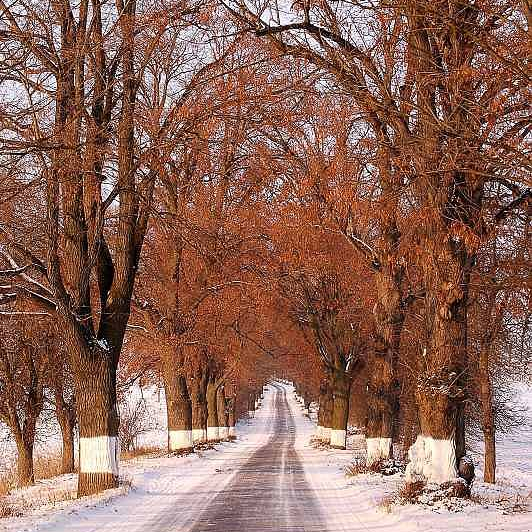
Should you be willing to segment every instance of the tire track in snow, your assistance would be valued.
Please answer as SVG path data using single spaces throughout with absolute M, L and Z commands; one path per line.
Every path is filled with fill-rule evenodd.
M 302 465 L 294 448 L 295 436 L 295 425 L 292 413 L 287 402 L 285 388 L 276 385 L 275 413 L 273 433 L 268 442 L 255 451 L 249 459 L 241 466 L 225 489 L 217 495 L 191 528 L 190 532 L 234 532 L 238 531 L 255 532 L 326 532 L 326 527 L 313 491 L 307 484 Z M 157 532 L 171 532 L 173 529 L 157 529 Z

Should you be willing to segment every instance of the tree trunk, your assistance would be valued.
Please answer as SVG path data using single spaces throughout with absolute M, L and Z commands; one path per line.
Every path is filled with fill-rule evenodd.
M 463 279 L 461 283 L 454 281 L 437 283 L 433 280 L 434 286 L 440 286 L 440 293 L 432 293 L 426 306 L 430 309 L 430 302 L 435 302 L 434 307 L 432 333 L 430 341 L 421 358 L 421 379 L 416 390 L 416 400 L 418 408 L 421 433 L 409 451 L 410 462 L 407 467 L 407 481 L 422 480 L 441 484 L 458 478 L 461 460 L 465 453 L 465 417 L 464 413 L 467 330 L 466 312 L 467 308 L 467 280 Z M 452 273 L 463 272 L 459 265 L 455 264 Z M 466 480 L 472 480 L 473 473 L 471 469 Z
M 95 494 L 108 489 L 119 487 L 119 442 L 118 437 L 119 417 L 116 399 L 116 368 L 107 353 L 95 352 L 90 352 L 72 364 L 74 375 L 76 398 L 76 406 L 80 437 L 79 444 L 79 464 L 78 497 Z
M 187 380 L 187 384 L 190 391 L 192 411 L 192 437 L 194 443 L 201 443 L 207 441 L 207 410 L 206 389 L 208 376 L 206 370 L 201 371 L 196 371 L 194 375 Z
M 208 412 L 207 421 L 207 441 L 219 441 L 219 433 L 218 428 L 219 426 L 217 410 L 217 388 L 214 380 L 210 378 L 207 387 L 207 408 Z
M 248 414 L 250 418 L 254 416 L 255 411 L 256 407 L 256 396 L 254 391 L 253 390 L 249 392 L 248 401 Z
M 320 389 L 319 423 L 321 428 L 319 431 L 318 439 L 326 443 L 330 443 L 332 422 L 333 402 L 332 390 L 329 376 L 322 381 Z
M 385 260 L 382 266 L 382 270 L 376 273 L 377 302 L 374 311 L 377 345 L 373 353 L 370 375 L 368 385 L 368 395 L 366 429 L 367 461 L 367 466 L 371 467 L 379 462 L 393 457 L 393 443 L 399 410 L 397 375 L 397 364 L 401 335 L 405 317 L 404 311 L 401 307 L 402 298 L 400 285 L 403 271 L 390 271 L 388 266 L 391 262 Z M 396 243 L 391 241 L 389 253 L 393 254 Z M 395 229 L 389 229 L 389 235 L 395 235 Z
M 167 409 L 168 431 L 168 451 L 171 453 L 189 451 L 193 449 L 192 428 L 192 408 L 185 377 L 180 373 L 179 360 L 171 356 L 165 357 L 163 374 Z
M 392 355 L 389 349 L 385 347 L 381 349 L 376 349 L 373 357 L 368 385 L 367 416 L 366 424 L 367 466 L 371 467 L 383 460 L 393 457 L 393 450 L 394 425 L 398 410 L 398 404 L 395 387 L 395 366 Z
M 75 469 L 74 458 L 74 429 L 76 424 L 75 401 L 68 402 L 64 399 L 62 386 L 58 386 L 54 389 L 55 407 L 55 411 L 57 420 L 60 427 L 62 438 L 62 461 L 61 470 L 62 474 L 66 474 L 73 473 Z
M 219 439 L 222 440 L 227 440 L 229 436 L 229 431 L 227 415 L 227 407 L 224 389 L 223 385 L 218 388 L 217 393 L 217 410 Z
M 332 379 L 332 397 L 333 401 L 331 419 L 330 445 L 335 448 L 342 449 L 346 448 L 347 427 L 349 412 L 349 403 L 351 384 L 351 378 L 341 370 L 335 370 Z
M 59 414 L 57 412 L 57 417 L 61 432 L 62 438 L 62 456 L 61 473 L 64 474 L 72 473 L 75 471 L 74 456 L 74 438 L 75 416 L 67 417 L 67 415 Z
M 23 487 L 33 485 L 35 481 L 34 475 L 33 458 L 33 441 L 27 441 L 23 436 L 17 443 L 17 450 L 18 454 L 17 459 L 17 474 L 18 486 Z
M 480 352 L 479 363 L 479 372 L 480 398 L 482 410 L 482 429 L 484 437 L 485 450 L 484 453 L 484 482 L 491 483 L 495 483 L 496 459 L 495 424 L 493 405 L 493 393 L 490 373 L 489 370 L 489 351 L 486 345 Z
M 228 399 L 228 415 L 229 435 L 229 439 L 236 439 L 236 430 L 235 426 L 236 422 L 235 418 L 236 398 L 237 397 L 233 396 Z

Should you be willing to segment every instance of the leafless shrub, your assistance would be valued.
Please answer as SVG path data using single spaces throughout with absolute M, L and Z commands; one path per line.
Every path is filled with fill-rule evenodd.
M 150 419 L 150 414 L 145 399 L 141 398 L 136 403 L 123 402 L 120 411 L 120 443 L 122 452 L 133 451 L 137 445 L 138 437 L 154 428 L 153 424 Z

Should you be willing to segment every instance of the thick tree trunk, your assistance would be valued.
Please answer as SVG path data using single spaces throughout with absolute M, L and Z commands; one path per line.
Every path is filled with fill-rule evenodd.
M 21 437 L 17 439 L 17 474 L 18 486 L 21 487 L 33 485 L 35 481 L 33 463 L 33 449 L 34 445 L 33 438 Z
M 495 430 L 491 431 L 484 431 L 484 443 L 485 447 L 484 456 L 484 482 L 489 483 L 495 483 L 496 477 L 496 451 Z
M 194 443 L 201 443 L 207 441 L 207 410 L 206 389 L 208 376 L 206 371 L 198 371 L 187 380 L 188 387 L 190 391 L 192 411 L 192 437 Z
M 168 452 L 181 452 L 193 450 L 192 425 L 192 408 L 185 377 L 180 372 L 181 370 L 175 362 L 173 357 L 169 356 L 164 362 L 164 372 L 163 372 L 167 410 L 168 430 Z
M 397 373 L 397 364 L 400 341 L 404 320 L 404 311 L 401 307 L 401 272 L 390 271 L 385 262 L 382 266 L 382 270 L 376 273 L 377 303 L 374 310 L 374 316 L 376 328 L 377 345 L 373 353 L 368 386 L 368 395 L 366 429 L 367 459 L 367 466 L 371 467 L 383 460 L 393 457 L 393 441 L 395 437 L 395 428 L 399 412 Z M 393 242 L 390 247 L 395 248 Z M 395 234 L 391 229 L 390 234 Z
M 227 406 L 224 389 L 223 385 L 218 388 L 217 393 L 217 404 L 218 430 L 220 440 L 227 440 L 229 436 L 229 431 L 227 411 Z
M 332 408 L 331 420 L 330 443 L 331 447 L 342 449 L 346 448 L 347 427 L 349 412 L 349 403 L 351 384 L 351 378 L 341 370 L 335 370 L 332 379 L 332 397 L 333 401 Z
M 119 452 L 120 448 L 118 439 L 119 417 L 116 398 L 116 370 L 108 354 L 89 352 L 73 366 L 76 397 L 76 407 L 79 426 L 79 463 L 78 496 L 91 495 L 109 489 L 118 487 L 119 481 Z
M 208 412 L 207 421 L 207 440 L 212 442 L 219 440 L 219 433 L 218 426 L 219 428 L 217 405 L 217 388 L 214 380 L 210 378 L 207 387 L 207 408 Z
M 434 308 L 431 340 L 420 361 L 422 379 L 418 385 L 416 393 L 421 433 L 409 451 L 410 462 L 407 467 L 407 480 L 411 481 L 419 479 L 437 483 L 452 481 L 458 477 L 462 458 L 465 454 L 465 417 L 464 412 L 467 333 L 467 292 L 468 280 L 462 276 L 464 271 L 457 261 L 448 268 L 453 275 L 452 281 L 431 280 L 430 286 L 440 287 L 439 293 L 434 291 L 429 296 L 427 307 L 432 303 Z M 472 466 L 467 472 L 466 480 L 471 482 L 473 475 Z M 459 284 L 456 279 L 462 280 Z

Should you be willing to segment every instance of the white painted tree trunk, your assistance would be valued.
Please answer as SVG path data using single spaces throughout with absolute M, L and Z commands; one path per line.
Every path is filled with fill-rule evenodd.
M 219 438 L 222 440 L 224 440 L 228 439 L 229 435 L 229 428 L 225 426 L 221 426 L 223 427 L 218 427 L 219 434 Z
M 367 453 L 367 458 L 366 463 L 368 467 L 370 467 L 379 462 L 383 460 L 386 460 L 392 457 L 392 439 L 384 437 L 375 437 L 366 439 Z
M 93 437 L 81 437 L 79 441 L 79 463 L 80 473 L 94 474 L 92 473 L 111 474 L 118 477 L 119 471 L 119 455 L 120 449 L 118 437 L 112 436 L 97 436 Z
M 190 449 L 193 445 L 193 441 L 192 430 L 168 430 L 168 447 L 170 452 L 179 451 L 185 449 Z
M 421 480 L 431 483 L 436 483 L 440 484 L 446 482 L 456 480 L 458 473 L 456 465 L 456 452 L 454 438 L 448 439 L 435 439 L 429 436 L 422 435 L 418 435 L 416 441 L 410 448 L 408 452 L 409 462 L 406 469 L 406 478 L 407 482 L 413 482 Z
M 347 435 L 345 430 L 334 429 L 330 429 L 330 446 L 337 447 L 345 449 L 346 445 L 346 437 Z
M 207 440 L 210 441 L 215 441 L 219 440 L 219 431 L 218 427 L 207 427 Z
M 192 429 L 192 439 L 194 443 L 198 443 L 206 441 L 207 437 L 205 429 Z

